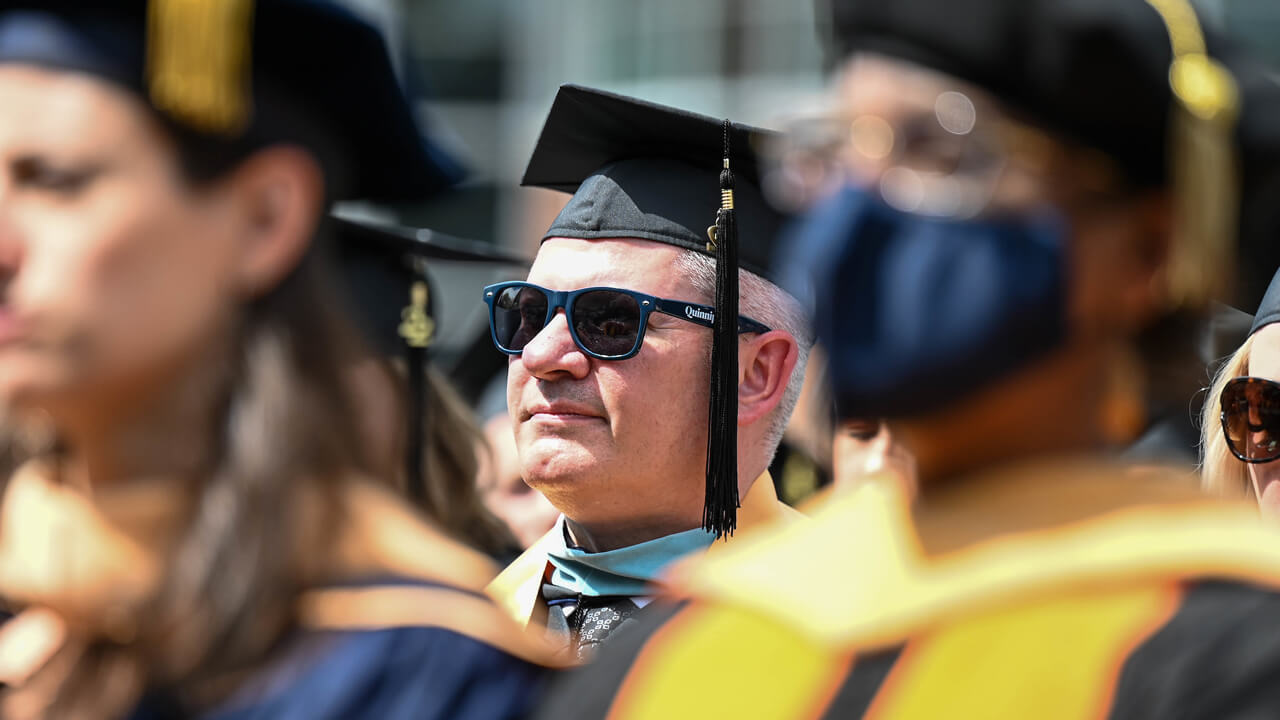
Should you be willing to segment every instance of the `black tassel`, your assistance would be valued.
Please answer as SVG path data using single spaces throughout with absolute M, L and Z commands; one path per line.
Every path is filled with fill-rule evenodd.
M 419 505 L 426 500 L 425 467 L 429 404 L 427 400 L 428 382 L 426 375 L 429 348 L 434 338 L 435 324 L 430 312 L 429 287 L 425 275 L 410 287 L 410 304 L 402 310 L 399 333 L 405 344 L 409 394 L 405 464 L 405 477 L 407 496 Z
M 737 320 L 739 313 L 738 278 L 738 243 L 733 196 L 734 177 L 730 168 L 729 123 L 726 119 L 723 132 L 723 169 L 720 176 L 721 206 L 717 213 L 713 243 L 716 262 L 716 289 L 711 366 L 708 445 L 703 527 L 721 537 L 732 534 L 736 527 L 739 498 L 737 475 L 737 394 L 738 346 Z
M 420 505 L 425 499 L 426 492 L 425 477 L 425 459 L 428 403 L 426 397 L 427 390 L 426 367 L 427 348 L 407 346 L 407 362 L 409 398 L 405 468 L 406 487 L 408 495 L 415 505 Z

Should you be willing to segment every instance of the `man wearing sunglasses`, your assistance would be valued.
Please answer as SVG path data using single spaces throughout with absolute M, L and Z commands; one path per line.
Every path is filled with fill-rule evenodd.
M 835 91 L 826 153 L 804 159 L 802 146 L 783 151 L 782 162 L 799 162 L 814 202 L 787 241 L 783 285 L 810 301 L 841 417 L 881 417 L 916 459 L 918 490 L 912 503 L 898 482 L 870 482 L 828 504 L 807 523 L 759 535 L 722 554 L 683 564 L 667 583 L 679 601 L 651 610 L 627 635 L 617 637 L 544 711 L 545 718 L 1066 718 L 1280 718 L 1280 531 L 1260 522 L 1251 503 L 1222 503 L 1197 491 L 1187 469 L 1132 468 L 1118 454 L 1141 429 L 1147 396 L 1171 396 L 1186 406 L 1193 393 L 1149 371 L 1191 335 L 1183 330 L 1231 276 L 1238 185 L 1280 170 L 1280 85 L 1221 38 L 1206 30 L 1186 0 L 833 0 L 833 23 L 848 59 Z M 1275 252 L 1275 225 L 1260 237 L 1259 256 Z M 1248 432 L 1266 424 L 1256 412 Z
M 595 90 L 567 85 L 558 92 L 523 183 L 575 193 L 546 234 L 526 281 L 502 283 L 484 289 L 495 346 L 510 357 L 507 396 L 524 478 L 563 512 L 564 519 L 497 578 L 489 590 L 522 622 L 547 626 L 581 659 L 647 603 L 663 570 L 679 557 L 708 550 L 755 526 L 796 516 L 778 500 L 767 469 L 800 392 L 811 334 L 799 303 L 762 276 L 781 217 L 763 202 L 754 150 L 762 131 Z M 728 404 L 709 412 L 716 396 Z

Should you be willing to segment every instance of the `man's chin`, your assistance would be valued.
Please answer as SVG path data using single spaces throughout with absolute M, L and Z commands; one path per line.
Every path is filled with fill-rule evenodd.
M 558 438 L 544 438 L 519 449 L 524 478 L 529 485 L 535 489 L 551 488 L 576 485 L 588 479 L 602 477 L 602 469 L 598 455 L 584 445 Z
M 553 495 L 557 495 L 565 492 L 574 492 L 574 488 L 581 488 L 599 475 L 589 467 L 571 466 L 558 462 L 555 466 L 547 467 L 540 467 L 529 471 L 526 475 L 526 481 L 532 488 L 541 492 L 550 499 Z

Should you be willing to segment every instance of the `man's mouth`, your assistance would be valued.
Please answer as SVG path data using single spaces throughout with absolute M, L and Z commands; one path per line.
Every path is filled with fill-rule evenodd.
M 571 422 L 594 421 L 603 419 L 598 412 L 587 406 L 574 403 L 562 402 L 554 402 L 532 406 L 526 411 L 527 419 L 541 420 L 556 422 Z

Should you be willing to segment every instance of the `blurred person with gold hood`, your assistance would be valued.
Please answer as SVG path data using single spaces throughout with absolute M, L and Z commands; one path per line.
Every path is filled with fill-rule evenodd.
M 755 536 L 718 557 L 679 566 L 668 580 L 674 602 L 613 644 L 547 705 L 547 718 L 1017 718 L 1270 717 L 1280 711 L 1280 641 L 1271 630 L 1280 614 L 1280 531 L 1260 522 L 1253 505 L 1205 498 L 1180 469 L 1135 471 L 1118 454 L 1144 428 L 1144 408 L 1188 400 L 1195 388 L 1150 383 L 1149 368 L 1180 351 L 1210 300 L 1225 290 L 1237 239 L 1238 188 L 1276 159 L 1279 94 L 1267 72 L 1204 27 L 1185 0 L 835 0 L 830 6 L 845 62 L 833 92 L 835 110 L 795 134 L 778 152 L 796 196 L 815 200 L 781 251 L 782 283 L 809 304 L 829 365 L 840 417 L 881 417 L 916 461 L 916 503 L 898 481 L 870 482 L 826 505 L 809 524 Z M 1275 255 L 1271 237 L 1244 252 Z

